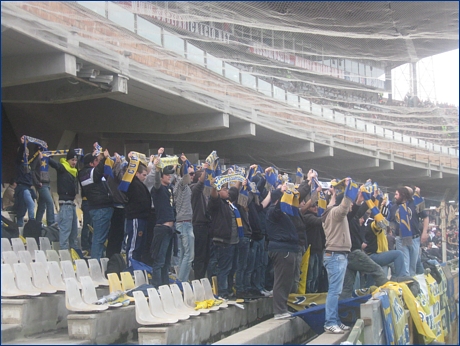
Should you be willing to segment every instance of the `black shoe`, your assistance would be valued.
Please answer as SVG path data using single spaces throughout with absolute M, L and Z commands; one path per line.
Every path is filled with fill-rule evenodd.
M 236 298 L 241 299 L 247 298 L 248 294 L 247 292 L 243 291 L 239 292 L 237 292 L 235 296 Z

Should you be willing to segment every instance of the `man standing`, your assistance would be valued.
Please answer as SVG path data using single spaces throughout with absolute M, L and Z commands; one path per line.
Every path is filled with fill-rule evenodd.
M 337 334 L 343 334 L 345 329 L 349 331 L 350 327 L 343 325 L 339 317 L 338 308 L 339 296 L 342 290 L 343 283 L 348 262 L 347 257 L 350 252 L 351 246 L 351 241 L 347 216 L 353 201 L 346 195 L 340 199 L 337 199 L 335 187 L 330 188 L 331 198 L 328 206 L 322 216 L 323 227 L 326 239 L 326 248 L 323 261 L 328 274 L 329 288 L 326 300 L 325 313 L 325 322 L 324 329 L 326 333 Z M 345 178 L 346 192 L 351 181 L 351 178 Z
M 154 165 L 156 172 L 154 185 L 151 190 L 151 194 L 156 214 L 156 224 L 154 228 L 153 237 L 151 248 L 151 255 L 153 260 L 152 269 L 152 285 L 156 287 L 169 284 L 169 272 L 173 242 L 175 214 L 172 186 L 170 186 L 171 180 L 171 175 L 175 171 L 173 166 L 167 166 L 161 169 L 160 165 L 160 158 L 156 157 L 154 161 Z
M 75 197 L 78 192 L 78 181 L 77 176 L 78 172 L 76 166 L 78 159 L 78 157 L 74 150 L 69 150 L 65 159 L 61 158 L 59 163 L 50 158 L 49 165 L 57 171 L 57 185 L 59 200 L 59 217 L 58 221 L 60 249 L 80 249 L 77 238 L 78 236 L 78 221 L 76 211 L 76 206 L 74 201 Z
M 108 157 L 110 156 L 107 148 L 103 154 L 98 155 L 97 152 L 89 153 L 84 156 L 84 168 L 77 174 L 82 187 L 84 195 L 88 198 L 89 211 L 92 221 L 94 230 L 93 234 L 91 250 L 91 258 L 95 258 L 99 260 L 103 256 L 104 250 L 104 244 L 107 239 L 113 212 L 113 199 L 104 174 L 104 164 L 111 168 L 113 161 Z

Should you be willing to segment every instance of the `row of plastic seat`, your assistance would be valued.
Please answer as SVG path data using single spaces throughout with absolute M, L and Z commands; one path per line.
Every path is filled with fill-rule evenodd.
M 37 243 L 35 239 L 36 238 L 28 237 L 25 238 L 25 245 L 22 236 L 17 238 L 11 238 L 11 243 L 8 238 L 2 238 L 1 243 L 2 247 L 2 251 L 13 251 L 17 253 L 25 250 L 29 251 L 34 260 L 34 254 L 35 250 L 39 250 Z M 40 250 L 45 251 L 53 249 L 52 245 L 48 237 L 40 237 L 39 240 L 40 246 Z

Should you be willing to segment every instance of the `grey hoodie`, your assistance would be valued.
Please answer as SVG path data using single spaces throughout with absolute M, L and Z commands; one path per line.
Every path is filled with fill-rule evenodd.
M 327 208 L 321 217 L 322 219 L 322 223 L 326 239 L 325 249 L 329 251 L 343 251 L 350 252 L 352 244 L 349 229 L 347 215 L 353 202 L 350 199 L 345 197 L 338 206 L 331 206 Z

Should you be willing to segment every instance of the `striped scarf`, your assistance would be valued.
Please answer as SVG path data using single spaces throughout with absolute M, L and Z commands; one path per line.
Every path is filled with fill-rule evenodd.
M 234 204 L 228 200 L 227 201 L 228 203 L 235 216 L 237 227 L 239 239 L 244 237 L 244 230 L 240 213 L 236 206 L 232 205 Z

